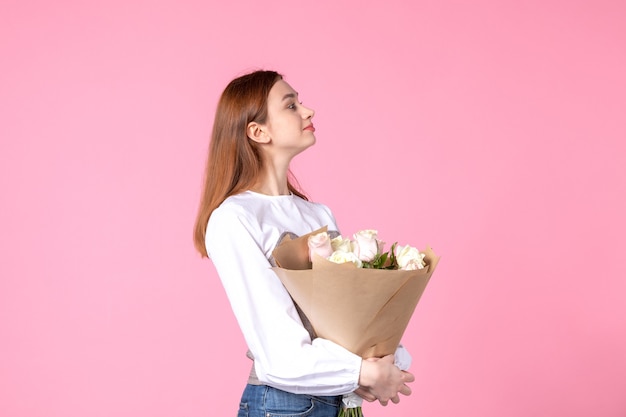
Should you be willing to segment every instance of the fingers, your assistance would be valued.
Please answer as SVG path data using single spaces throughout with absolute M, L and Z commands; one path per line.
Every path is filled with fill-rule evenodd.
M 412 374 L 408 372 L 404 371 L 402 371 L 403 375 L 403 378 L 405 382 L 414 382 L 415 380 L 415 376 Z
M 393 397 L 390 400 L 392 403 L 397 404 L 400 402 L 400 397 L 397 395 Z M 384 406 L 387 406 L 388 404 L 388 400 L 386 400 L 384 401 L 379 399 L 379 403 Z
M 400 403 L 400 395 L 408 396 L 412 392 L 407 384 L 415 381 L 415 376 L 408 372 L 402 371 L 394 364 L 395 358 L 393 354 L 378 358 L 370 358 L 363 360 L 359 381 L 360 387 L 354 392 L 368 402 L 378 400 L 382 406 L 387 406 L 390 401 L 395 404 Z
M 400 394 L 407 396 L 411 395 L 412 391 L 410 387 L 406 384 L 402 384 L 398 389 L 395 395 L 384 399 L 378 398 L 380 405 L 387 406 L 390 400 L 393 404 L 398 404 L 400 401 Z M 405 382 L 410 382 L 414 381 L 414 376 L 410 375 L 411 377 Z
M 390 400 L 393 404 L 398 404 L 400 401 L 400 394 L 405 395 L 403 396 L 408 396 L 412 393 L 411 389 L 407 385 L 403 384 L 399 389 L 395 395 L 388 397 L 377 397 L 379 398 L 374 397 L 374 399 L 378 399 L 379 403 L 384 406 L 387 406 Z
M 372 402 L 376 400 L 376 396 L 371 393 L 368 389 L 363 387 L 359 387 L 358 389 L 353 392 L 366 401 L 371 402 Z

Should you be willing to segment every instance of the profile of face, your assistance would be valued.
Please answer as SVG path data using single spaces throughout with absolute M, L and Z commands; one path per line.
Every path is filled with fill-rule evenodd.
M 248 128 L 248 135 L 252 140 L 269 145 L 265 148 L 274 155 L 292 157 L 311 146 L 315 143 L 314 128 L 312 121 L 315 112 L 301 103 L 298 98 L 298 94 L 288 83 L 281 79 L 274 84 L 269 93 L 267 103 L 268 118 L 266 124 L 251 124 Z

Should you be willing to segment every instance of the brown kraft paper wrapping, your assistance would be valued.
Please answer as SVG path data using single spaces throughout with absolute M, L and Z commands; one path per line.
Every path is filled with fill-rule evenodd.
M 326 230 L 326 227 L 295 239 L 286 239 L 272 252 L 278 266 L 273 269 L 294 300 L 311 322 L 317 336 L 333 341 L 363 358 L 380 357 L 394 353 L 408 325 L 409 321 L 440 258 L 428 247 L 424 250 L 426 267 L 420 270 L 391 270 L 358 268 L 353 263 L 337 264 L 315 255 L 312 264 L 309 260 L 308 237 Z

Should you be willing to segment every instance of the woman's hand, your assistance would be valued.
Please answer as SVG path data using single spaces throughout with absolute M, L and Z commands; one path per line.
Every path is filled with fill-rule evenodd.
M 360 387 L 353 392 L 366 401 L 371 402 L 375 401 L 376 397 L 371 393 L 370 392 L 368 388 L 360 386 Z
M 414 381 L 414 377 L 410 372 L 401 371 L 398 367 L 394 365 L 394 355 L 392 354 L 379 359 L 375 358 L 367 359 L 362 361 L 361 370 L 359 381 L 359 388 L 355 392 L 367 401 L 371 401 L 372 397 L 378 400 L 383 406 L 387 405 L 389 401 L 396 403 L 400 402 L 399 393 L 407 396 L 411 394 L 411 390 L 406 384 Z

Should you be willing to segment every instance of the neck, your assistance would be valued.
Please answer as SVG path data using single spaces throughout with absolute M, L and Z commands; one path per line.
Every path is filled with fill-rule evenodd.
M 275 184 L 269 184 L 264 182 L 258 184 L 250 189 L 253 191 L 265 195 L 272 196 L 289 195 L 290 192 L 286 183 L 284 186 Z
M 288 171 L 289 167 L 288 164 L 284 164 L 276 165 L 266 160 L 265 169 L 261 176 L 251 190 L 259 193 L 273 196 L 284 195 L 289 195 L 290 191 L 288 187 Z

